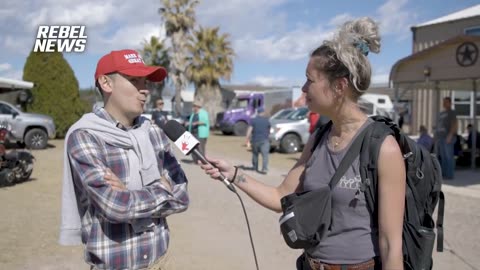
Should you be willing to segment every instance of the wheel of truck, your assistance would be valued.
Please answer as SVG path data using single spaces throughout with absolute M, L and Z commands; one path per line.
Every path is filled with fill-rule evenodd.
M 246 122 L 240 121 L 236 123 L 235 122 L 234 129 L 234 135 L 237 136 L 245 136 L 247 131 L 248 126 Z
M 27 148 L 34 149 L 42 149 L 46 148 L 48 141 L 48 137 L 47 133 L 43 130 L 41 129 L 36 128 L 29 130 L 26 134 L 24 140 Z
M 288 153 L 294 153 L 299 151 L 301 146 L 301 142 L 299 137 L 295 134 L 289 133 L 291 134 L 287 134 L 281 139 L 280 144 L 280 148 L 281 152 Z

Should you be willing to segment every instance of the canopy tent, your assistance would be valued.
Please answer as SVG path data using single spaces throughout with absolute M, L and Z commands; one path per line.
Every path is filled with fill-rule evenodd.
M 390 74 L 390 83 L 395 92 L 395 103 L 397 103 L 402 91 L 415 91 L 419 89 L 434 89 L 433 102 L 433 115 L 438 115 L 440 108 L 440 90 L 459 91 L 472 91 L 474 104 L 473 109 L 473 130 L 476 131 L 478 127 L 477 120 L 478 113 L 476 104 L 477 100 L 477 87 L 480 83 L 480 61 L 477 61 L 479 57 L 480 40 L 480 36 L 460 35 L 440 43 L 429 48 L 404 58 L 396 62 L 392 68 Z M 480 142 L 476 142 L 476 136 L 473 136 L 472 157 L 472 168 L 475 168 L 476 146 Z

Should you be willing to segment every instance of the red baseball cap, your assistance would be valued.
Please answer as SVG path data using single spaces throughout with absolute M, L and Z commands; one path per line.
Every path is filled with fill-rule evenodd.
M 102 75 L 117 72 L 125 75 L 137 77 L 146 77 L 149 81 L 158 82 L 164 80 L 167 75 L 167 71 L 164 67 L 158 66 L 146 66 L 141 56 L 136 50 L 126 49 L 125 50 L 113 51 L 105 55 L 98 61 L 95 74 L 95 81 Z

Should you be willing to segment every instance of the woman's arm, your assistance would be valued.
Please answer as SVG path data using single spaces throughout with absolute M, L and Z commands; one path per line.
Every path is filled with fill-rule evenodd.
M 388 136 L 382 144 L 379 155 L 378 166 L 378 203 L 379 244 L 383 268 L 391 270 L 403 269 L 402 240 L 402 234 L 404 213 L 405 197 L 406 181 L 405 164 L 399 147 L 396 141 L 392 136 Z
M 294 166 L 289 172 L 283 182 L 277 187 L 269 186 L 244 173 L 243 170 L 239 169 L 234 180 L 235 185 L 245 192 L 249 196 L 259 204 L 271 210 L 278 212 L 282 212 L 280 200 L 283 197 L 296 191 L 300 184 L 300 177 L 304 170 L 305 164 L 311 156 L 311 149 L 314 139 L 313 135 L 305 146 L 300 158 Z M 219 171 L 223 173 L 227 178 L 232 179 L 234 174 L 235 168 L 231 165 L 221 160 L 207 159 L 218 168 L 215 168 L 208 164 L 200 166 L 213 178 L 216 179 L 220 176 Z

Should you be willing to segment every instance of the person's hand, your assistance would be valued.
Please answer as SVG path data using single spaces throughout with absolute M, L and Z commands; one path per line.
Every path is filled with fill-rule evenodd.
M 230 164 L 225 161 L 206 157 L 206 159 L 212 164 L 204 164 L 199 161 L 198 160 L 198 165 L 204 170 L 206 174 L 210 176 L 211 178 L 219 180 L 220 178 L 220 173 L 222 174 L 229 179 L 232 179 L 235 171 L 235 168 Z
M 127 190 L 126 186 L 123 183 L 108 167 L 105 171 L 104 178 L 104 179 L 112 188 L 113 189 L 117 191 L 123 191 Z

